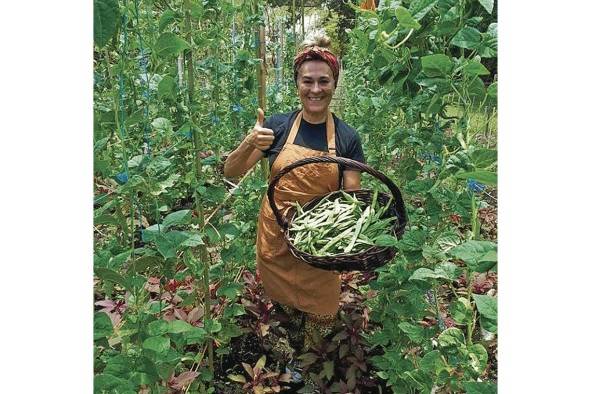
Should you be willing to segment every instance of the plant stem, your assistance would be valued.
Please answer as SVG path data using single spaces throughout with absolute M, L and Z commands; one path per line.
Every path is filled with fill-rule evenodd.
M 194 196 L 199 226 L 199 231 L 204 231 L 204 212 L 201 198 L 198 192 L 197 187 L 199 180 L 203 179 L 202 168 L 199 153 L 202 148 L 199 131 L 192 128 L 193 148 L 193 166 L 195 182 Z M 211 301 L 209 289 L 209 263 L 205 244 L 198 247 L 200 254 L 200 259 L 204 267 L 203 280 L 203 287 L 205 299 L 204 312 L 205 320 L 210 320 L 210 312 Z M 187 50 L 188 82 L 188 94 L 189 100 L 188 107 L 191 118 L 193 118 L 191 109 L 193 97 L 194 79 L 192 49 Z M 190 4 L 189 0 L 184 0 L 186 36 L 187 41 L 191 44 L 191 29 L 192 31 L 191 23 Z M 208 358 L 208 365 L 212 373 L 214 372 L 213 340 L 209 337 L 207 342 Z

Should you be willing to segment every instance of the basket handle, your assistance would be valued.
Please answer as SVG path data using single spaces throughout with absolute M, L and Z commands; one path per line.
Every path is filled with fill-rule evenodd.
M 275 187 L 281 177 L 296 168 L 307 164 L 316 163 L 333 163 L 342 165 L 349 169 L 353 169 L 368 173 L 384 183 L 388 188 L 394 198 L 394 206 L 400 220 L 399 226 L 402 228 L 406 225 L 407 217 L 404 204 L 400 190 L 387 176 L 363 163 L 348 158 L 329 156 L 313 157 L 305 158 L 292 163 L 282 169 L 272 180 L 268 187 L 267 194 L 270 206 L 280 227 L 285 231 L 288 225 L 284 218 L 277 207 L 274 199 Z

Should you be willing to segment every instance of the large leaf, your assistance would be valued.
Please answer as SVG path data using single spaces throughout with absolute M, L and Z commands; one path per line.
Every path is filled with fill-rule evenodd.
M 103 338 L 108 338 L 113 332 L 112 322 L 109 316 L 104 312 L 97 312 L 94 316 L 94 341 Z
M 147 331 L 148 335 L 153 336 L 158 336 L 167 333 L 169 328 L 169 322 L 168 322 L 164 320 L 157 320 L 149 323 L 147 327 Z
M 101 267 L 96 267 L 94 271 L 97 277 L 104 281 L 109 281 L 118 284 L 124 288 L 129 289 L 129 285 L 125 278 L 120 274 L 110 269 Z
M 440 351 L 434 350 L 425 354 L 419 363 L 420 369 L 430 374 L 434 373 L 437 375 L 442 370 L 446 369 L 445 363 L 442 356 Z
M 483 272 L 496 264 L 496 253 L 497 247 L 496 243 L 489 241 L 484 241 L 470 240 L 449 250 L 450 255 L 461 260 L 465 261 L 468 266 L 472 271 Z
M 223 286 L 217 290 L 217 295 L 220 296 L 224 296 L 230 300 L 234 300 L 240 293 L 240 290 L 241 292 L 243 286 L 241 284 L 232 282 Z
M 171 333 L 176 334 L 193 331 L 195 327 L 185 321 L 181 320 L 174 320 L 169 322 L 168 332 Z
M 478 149 L 471 153 L 470 156 L 473 164 L 475 168 L 480 169 L 485 169 L 489 167 L 497 161 L 497 150 L 491 149 L 481 148 L 483 149 Z
M 421 26 L 413 17 L 407 9 L 403 7 L 398 7 L 395 11 L 395 15 L 401 27 L 412 29 L 419 29 Z
M 476 373 L 481 374 L 483 373 L 487 366 L 488 359 L 488 355 L 487 351 L 482 344 L 478 343 L 470 346 L 468 346 L 468 355 L 470 360 L 469 363 Z
M 166 228 L 173 226 L 180 225 L 189 224 L 191 219 L 191 210 L 182 210 L 176 211 L 171 213 L 165 217 L 162 223 L 163 227 Z
M 488 382 L 465 382 L 463 383 L 466 394 L 497 394 L 497 388 L 496 384 Z
M 439 0 L 413 0 L 410 5 L 409 10 L 413 17 L 418 21 L 419 21 L 437 4 Z
M 177 90 L 177 84 L 174 78 L 166 74 L 162 79 L 158 85 L 158 94 L 163 97 L 167 97 L 173 99 L 175 98 Z
M 439 335 L 438 340 L 439 344 L 442 348 L 451 347 L 459 347 L 465 345 L 465 338 L 463 333 L 459 328 L 452 327 L 445 330 Z
M 454 321 L 459 324 L 463 325 L 468 323 L 472 318 L 472 307 L 470 302 L 464 297 L 460 297 L 450 305 L 450 313 Z
M 497 331 L 497 299 L 493 297 L 487 295 L 483 295 L 473 294 L 477 309 L 481 316 L 481 324 L 484 329 L 491 332 L 496 333 Z
M 489 75 L 490 73 L 488 69 L 482 64 L 479 62 L 475 60 L 469 60 L 465 66 L 462 70 L 467 76 L 472 76 Z
M 434 54 L 421 57 L 421 64 L 423 72 L 429 77 L 433 77 L 446 76 L 451 72 L 453 65 L 452 61 L 447 55 L 441 54 Z
M 165 258 L 175 258 L 178 250 L 180 250 L 181 246 L 190 236 L 187 232 L 181 231 L 169 231 L 171 232 L 156 234 L 154 238 L 157 250 Z
M 456 178 L 461 179 L 472 179 L 483 184 L 491 186 L 495 186 L 497 183 L 497 174 L 494 172 L 481 170 L 481 171 L 466 172 L 462 172 L 455 175 Z
M 116 31 L 120 16 L 119 6 L 117 0 L 94 0 L 94 43 L 100 48 L 104 46 Z
M 158 39 L 155 47 L 157 52 L 159 56 L 165 57 L 172 56 L 176 56 L 182 51 L 190 48 L 189 44 L 185 40 L 170 32 L 166 32 L 161 35 Z
M 486 10 L 489 14 L 492 14 L 494 5 L 494 0 L 479 0 L 479 2 Z
M 176 19 L 176 15 L 175 11 L 170 10 L 165 10 L 162 14 L 159 20 L 159 30 L 160 32 Z
M 481 39 L 481 35 L 479 31 L 472 27 L 465 27 L 456 34 L 451 41 L 451 44 L 457 46 L 461 48 L 472 49 L 476 49 L 480 44 Z
M 413 342 L 417 343 L 421 343 L 424 339 L 424 330 L 422 327 L 414 325 L 408 322 L 401 322 L 398 326 Z
M 167 351 L 170 347 L 170 338 L 161 336 L 155 336 L 146 338 L 143 343 L 143 348 L 146 349 L 151 350 L 157 353 L 163 353 Z

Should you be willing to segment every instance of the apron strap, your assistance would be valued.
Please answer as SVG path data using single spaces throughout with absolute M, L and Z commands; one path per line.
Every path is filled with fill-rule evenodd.
M 299 128 L 301 122 L 302 116 L 302 111 L 300 111 L 296 117 L 296 118 L 293 123 L 288 136 L 286 143 L 293 144 Z
M 327 138 L 328 152 L 330 156 L 336 156 L 335 127 L 334 119 L 332 114 L 330 111 L 327 118 L 326 126 L 327 130 Z M 286 143 L 293 144 L 301 123 L 302 115 L 302 111 L 300 111 L 296 117 L 294 121 L 290 130 Z

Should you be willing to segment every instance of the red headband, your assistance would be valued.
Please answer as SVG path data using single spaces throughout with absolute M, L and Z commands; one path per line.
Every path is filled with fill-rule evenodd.
M 295 57 L 293 66 L 294 72 L 294 80 L 297 85 L 297 77 L 299 69 L 302 63 L 306 61 L 313 60 L 318 60 L 326 62 L 329 66 L 333 73 L 335 81 L 335 88 L 338 81 L 339 73 L 339 62 L 336 56 L 331 52 L 328 49 L 316 46 L 306 49 L 301 52 Z

